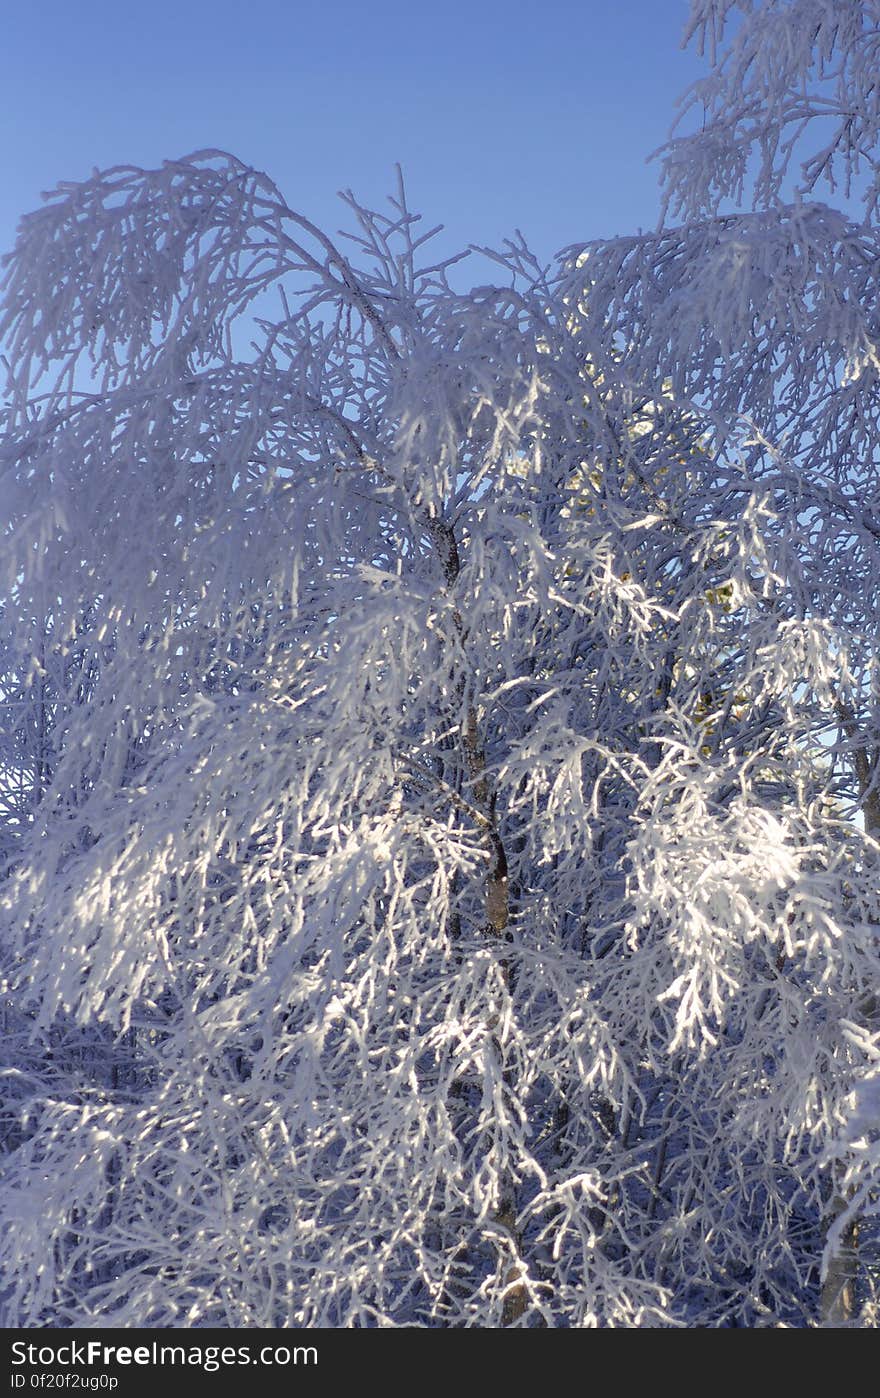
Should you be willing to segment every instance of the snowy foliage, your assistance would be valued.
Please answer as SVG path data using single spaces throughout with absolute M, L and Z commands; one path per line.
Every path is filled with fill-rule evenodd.
M 832 152 L 846 169 L 874 131 L 864 76 L 875 4 L 752 4 L 724 48 L 728 0 L 694 0 L 692 30 L 714 35 L 706 133 L 672 144 L 667 172 L 686 225 L 569 251 L 547 272 L 519 242 L 492 257 L 494 283 L 457 291 L 399 190 L 385 215 L 347 198 L 353 233 L 338 244 L 290 209 L 267 177 L 216 151 L 147 170 L 118 168 L 59 190 L 25 220 L 7 270 L 1 324 L 9 372 L 0 451 L 0 837 L 5 1099 L 0 1189 L 4 1319 L 8 1325 L 523 1326 L 797 1325 L 872 1316 L 871 1268 L 838 1265 L 875 1195 L 880 949 L 877 632 L 880 589 L 875 227 L 802 200 L 776 207 L 793 87 L 830 78 L 867 104 Z M 741 152 L 756 139 L 764 152 L 757 212 L 718 215 L 717 195 L 737 197 Z M 755 54 L 795 33 L 787 68 L 764 69 Z M 729 164 L 702 159 L 709 138 L 732 152 Z
M 876 0 L 691 0 L 691 15 L 684 34 L 711 63 L 711 72 L 684 95 L 680 120 L 697 113 L 701 130 L 675 139 L 665 151 L 665 174 L 673 209 L 688 216 L 717 211 L 721 200 L 740 201 L 750 187 L 756 204 L 774 209 L 786 193 L 810 199 L 822 186 L 862 201 L 869 215 L 877 214 L 880 195 L 880 167 L 877 159 L 880 134 L 880 92 L 876 78 L 880 61 L 880 3 Z

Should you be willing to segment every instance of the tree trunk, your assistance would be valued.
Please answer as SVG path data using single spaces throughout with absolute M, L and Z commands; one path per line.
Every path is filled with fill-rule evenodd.
M 858 1251 L 859 1221 L 857 1217 L 851 1219 L 844 1228 L 837 1243 L 828 1260 L 826 1273 L 821 1288 L 820 1310 L 821 1326 L 828 1328 L 846 1328 L 852 1324 L 855 1316 L 855 1295 L 858 1270 Z M 828 1224 L 829 1229 L 846 1209 L 846 1199 L 836 1194 L 829 1209 Z

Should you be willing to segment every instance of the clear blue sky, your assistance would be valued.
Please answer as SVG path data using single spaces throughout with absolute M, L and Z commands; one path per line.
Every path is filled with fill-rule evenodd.
M 0 251 L 10 248 L 19 214 L 38 205 L 40 190 L 115 163 L 153 164 L 210 145 L 228 150 L 272 175 L 290 205 L 334 231 L 345 218 L 334 192 L 348 186 L 374 205 L 392 187 L 394 161 L 403 165 L 413 206 L 448 229 L 444 250 L 471 242 L 496 244 L 518 226 L 543 258 L 569 243 L 653 226 L 658 214 L 657 167 L 643 161 L 666 136 L 677 94 L 703 70 L 696 56 L 679 48 L 688 0 L 444 0 L 322 0 L 45 0 L 5 7 L 0 72 L 3 174 L 0 184 Z

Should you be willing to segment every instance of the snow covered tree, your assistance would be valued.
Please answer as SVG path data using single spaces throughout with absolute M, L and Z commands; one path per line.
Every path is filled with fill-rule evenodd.
M 763 489 L 774 517 L 771 529 L 785 558 L 773 608 L 794 626 L 832 635 L 828 690 L 800 720 L 812 730 L 842 785 L 837 808 L 873 836 L 866 866 L 856 860 L 869 902 L 873 895 L 873 842 L 880 834 L 877 674 L 878 497 L 877 286 L 880 110 L 876 93 L 880 8 L 875 0 L 763 0 L 694 0 L 687 33 L 711 59 L 711 73 L 685 96 L 682 120 L 697 112 L 699 128 L 670 142 L 663 152 L 667 207 L 686 220 L 682 227 L 610 247 L 593 263 L 590 293 L 626 346 L 633 381 L 650 380 L 663 364 L 678 402 L 698 401 L 711 416 L 713 439 L 724 464 L 717 480 L 721 492 Z M 853 1315 L 857 1273 L 855 1245 L 858 1226 L 849 1194 L 876 1211 L 876 1162 L 868 1141 L 877 1128 L 857 1112 L 863 1134 L 856 1155 L 845 1152 L 855 1173 L 837 1202 L 821 1310 L 827 1323 L 843 1323 Z M 876 985 L 856 1001 L 847 1030 L 862 1068 L 877 1057 Z M 813 201 L 823 185 L 846 196 L 848 214 Z M 752 212 L 730 213 L 751 186 Z
M 351 253 L 291 210 L 269 178 L 216 151 L 148 170 L 117 168 L 60 189 L 24 221 L 6 273 L 2 323 L 9 380 L 0 451 L 3 748 L 2 929 L 7 1107 L 0 1186 L 6 1324 L 464 1326 L 869 1324 L 875 1297 L 853 1220 L 871 1211 L 878 1162 L 866 1116 L 878 1069 L 877 541 L 874 228 L 804 200 L 781 204 L 791 87 L 837 80 L 855 95 L 876 6 L 828 4 L 749 5 L 725 49 L 726 0 L 694 0 L 692 30 L 716 33 L 704 131 L 669 148 L 668 189 L 683 226 L 569 251 L 547 272 L 518 241 L 494 257 L 494 283 L 457 291 L 399 190 L 386 216 L 348 199 Z M 764 154 L 755 213 L 721 215 L 755 137 Z M 796 33 L 792 64 L 771 84 L 755 46 Z M 834 158 L 866 161 L 870 114 L 840 131 Z

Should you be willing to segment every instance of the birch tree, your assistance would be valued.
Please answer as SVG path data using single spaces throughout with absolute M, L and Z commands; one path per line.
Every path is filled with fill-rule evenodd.
M 4 713 L 41 712 L 52 755 L 15 757 L 11 718 L 3 766 L 26 786 L 0 895 L 10 1101 L 0 1182 L 5 1323 L 172 1326 L 749 1326 L 872 1323 L 870 1250 L 855 1251 L 855 1216 L 869 1217 L 877 1162 L 867 1112 L 877 1075 L 876 575 L 873 198 L 860 224 L 783 188 L 789 105 L 758 62 L 758 46 L 797 33 L 797 90 L 835 61 L 854 84 L 874 5 L 839 6 L 837 38 L 789 5 L 750 6 L 726 41 L 730 3 L 694 3 L 692 33 L 715 36 L 705 130 L 667 149 L 669 208 L 686 221 L 652 235 L 571 249 L 545 269 L 518 239 L 481 265 L 484 282 L 463 293 L 399 190 L 382 213 L 346 197 L 350 235 L 335 241 L 293 210 L 269 178 L 221 152 L 204 151 L 150 171 L 121 167 L 60 188 L 23 224 L 5 276 L 2 329 L 9 372 L 2 441 Z M 754 213 L 721 213 L 713 200 L 735 196 L 753 138 L 765 154 Z M 869 113 L 804 180 L 866 161 Z M 732 170 L 704 153 L 723 139 Z
M 623 240 L 594 261 L 595 283 L 588 288 L 627 347 L 634 382 L 655 375 L 662 361 L 680 401 L 697 400 L 712 414 L 714 440 L 727 460 L 718 478 L 719 490 L 752 490 L 759 481 L 775 514 L 772 530 L 791 561 L 773 606 L 793 623 L 839 637 L 845 662 L 829 668 L 829 687 L 804 723 L 819 737 L 844 793 L 840 811 L 860 822 L 874 844 L 880 832 L 877 723 L 877 474 L 876 295 L 878 184 L 878 111 L 876 85 L 880 7 L 872 0 L 770 0 L 756 5 L 695 0 L 686 34 L 710 61 L 710 73 L 684 96 L 680 121 L 683 128 L 663 150 L 666 208 L 686 222 L 644 240 Z M 851 1321 L 856 1307 L 858 1222 L 845 1193 L 833 1192 L 822 1314 L 830 1325 Z M 876 1059 L 877 999 L 870 988 L 856 1003 L 849 1032 L 868 1061 Z M 860 1109 L 861 1152 L 855 1169 L 862 1203 L 873 1210 L 874 1173 L 863 1173 L 871 1130 Z M 817 201 L 827 193 L 845 198 L 842 212 Z

